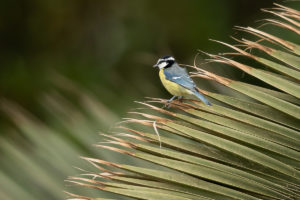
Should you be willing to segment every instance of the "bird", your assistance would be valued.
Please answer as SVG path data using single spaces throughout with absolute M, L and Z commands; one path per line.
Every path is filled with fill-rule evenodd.
M 158 67 L 159 69 L 159 76 L 163 85 L 170 94 L 175 95 L 170 99 L 168 101 L 169 103 L 175 99 L 177 96 L 180 100 L 183 96 L 191 96 L 191 95 L 195 96 L 199 99 L 206 105 L 211 106 L 211 104 L 199 91 L 199 90 L 194 82 L 188 74 L 185 68 L 180 67 L 172 56 L 165 56 L 157 60 L 157 63 L 152 67 Z

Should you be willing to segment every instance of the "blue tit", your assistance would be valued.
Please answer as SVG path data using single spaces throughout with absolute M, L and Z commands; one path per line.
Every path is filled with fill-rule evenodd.
M 158 62 L 152 67 L 158 67 L 159 69 L 159 75 L 162 83 L 167 90 L 167 91 L 173 95 L 175 95 L 168 101 L 170 102 L 176 98 L 176 97 L 180 98 L 183 96 L 195 96 L 199 99 L 205 104 L 207 105 L 211 105 L 209 101 L 201 94 L 200 94 L 198 89 L 196 85 L 189 75 L 188 74 L 185 68 L 181 68 L 177 63 L 173 57 L 169 56 L 165 56 L 158 60 Z

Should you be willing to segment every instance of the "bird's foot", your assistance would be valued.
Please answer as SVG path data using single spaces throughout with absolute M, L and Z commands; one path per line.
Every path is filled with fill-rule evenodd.
M 171 99 L 167 100 L 167 103 L 161 108 L 170 108 L 171 107 L 171 103 L 176 97 L 177 96 L 173 96 Z

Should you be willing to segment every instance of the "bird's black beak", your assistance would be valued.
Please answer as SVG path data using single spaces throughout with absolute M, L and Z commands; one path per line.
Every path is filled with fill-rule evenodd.
M 159 66 L 156 64 L 152 66 L 154 67 L 154 68 Z

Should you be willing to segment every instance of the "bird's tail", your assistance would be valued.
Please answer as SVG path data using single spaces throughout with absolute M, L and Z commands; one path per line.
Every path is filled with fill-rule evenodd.
M 196 89 L 195 88 L 194 95 L 198 98 L 205 104 L 211 106 L 211 104 L 200 92 Z

